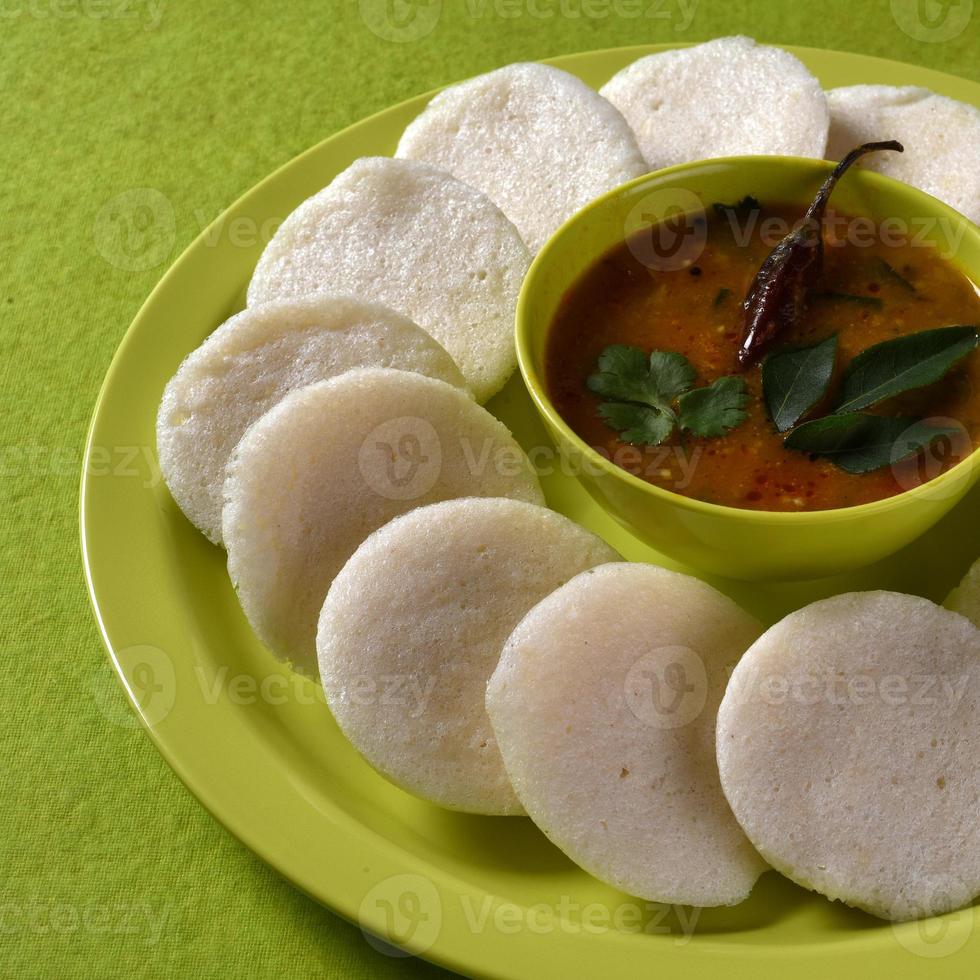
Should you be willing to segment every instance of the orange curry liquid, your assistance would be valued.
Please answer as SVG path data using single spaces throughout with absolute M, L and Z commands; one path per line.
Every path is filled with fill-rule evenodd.
M 956 421 L 962 428 L 959 438 L 938 440 L 922 454 L 867 474 L 848 474 L 829 461 L 787 449 L 771 421 L 762 395 L 761 368 L 757 365 L 744 372 L 748 392 L 747 421 L 723 437 L 699 439 L 676 432 L 660 447 L 628 446 L 596 413 L 601 400 L 585 387 L 603 349 L 611 343 L 678 352 L 687 357 L 697 371 L 696 387 L 738 372 L 736 351 L 742 328 L 742 301 L 763 260 L 802 211 L 766 207 L 754 223 L 728 215 L 707 217 L 704 249 L 685 269 L 651 270 L 625 241 L 597 262 L 566 294 L 550 330 L 546 362 L 548 391 L 559 413 L 578 435 L 625 469 L 656 485 L 696 499 L 734 507 L 774 511 L 805 511 L 846 507 L 886 498 L 926 482 L 966 457 L 980 441 L 980 351 L 974 351 L 938 383 L 897 397 L 868 410 L 882 414 Z M 834 404 L 842 370 L 854 356 L 874 344 L 905 334 L 956 324 L 980 324 L 980 296 L 972 283 L 934 247 L 909 236 L 886 244 L 876 235 L 855 235 L 849 219 L 831 213 L 824 228 L 825 254 L 821 278 L 812 291 L 801 323 L 772 346 L 807 345 L 838 334 L 837 369 L 826 399 L 805 417 L 826 415 Z

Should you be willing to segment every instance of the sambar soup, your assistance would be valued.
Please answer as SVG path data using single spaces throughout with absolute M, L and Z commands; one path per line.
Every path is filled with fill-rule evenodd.
M 562 417 L 583 440 L 623 468 L 656 486 L 714 504 L 770 511 L 807 511 L 847 507 L 893 496 L 933 478 L 970 455 L 980 438 L 980 356 L 976 352 L 980 306 L 977 288 L 936 246 L 909 236 L 885 238 L 867 221 L 828 211 L 821 223 L 823 259 L 801 298 L 799 315 L 769 346 L 764 356 L 744 366 L 740 361 L 753 285 L 785 235 L 802 224 L 803 209 L 748 200 L 689 218 L 701 248 L 683 262 L 650 261 L 650 229 L 642 230 L 604 255 L 567 292 L 550 328 L 545 365 L 549 394 Z

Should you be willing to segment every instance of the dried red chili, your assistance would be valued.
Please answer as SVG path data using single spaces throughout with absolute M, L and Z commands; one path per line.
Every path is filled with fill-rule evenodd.
M 743 304 L 743 333 L 738 352 L 738 365 L 744 369 L 754 363 L 775 338 L 798 321 L 805 305 L 807 291 L 819 275 L 823 258 L 823 244 L 821 228 L 828 201 L 837 182 L 856 159 L 870 152 L 884 150 L 903 152 L 904 148 L 899 142 L 893 140 L 868 143 L 851 150 L 837 165 L 821 187 L 805 214 L 800 226 L 780 241 L 763 263 L 750 288 Z

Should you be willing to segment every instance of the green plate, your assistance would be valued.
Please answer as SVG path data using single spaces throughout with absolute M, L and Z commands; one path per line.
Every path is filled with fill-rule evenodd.
M 82 479 L 81 528 L 84 559 L 94 608 L 115 668 L 154 742 L 181 779 L 225 826 L 299 888 L 375 934 L 468 975 L 502 977 L 697 977 L 704 976 L 821 978 L 841 970 L 957 978 L 980 970 L 980 930 L 974 936 L 975 909 L 895 927 L 802 890 L 772 871 L 761 878 L 750 900 L 731 910 L 672 909 L 630 899 L 579 871 L 525 819 L 483 818 L 444 811 L 399 791 L 370 769 L 340 735 L 316 686 L 277 665 L 251 635 L 227 577 L 223 552 L 207 543 L 182 516 L 157 476 L 153 424 L 162 389 L 184 356 L 240 307 L 261 246 L 243 247 L 231 228 L 258 228 L 284 216 L 360 155 L 391 154 L 404 127 L 427 103 L 426 94 L 364 120 L 306 152 L 241 198 L 188 248 L 150 296 L 126 335 L 110 367 L 91 424 Z M 782 586 L 714 582 L 767 622 L 819 597 L 853 589 L 890 588 L 941 599 L 980 551 L 975 515 L 980 492 L 972 494 L 926 537 L 886 562 L 843 578 Z M 917 84 L 980 106 L 980 85 L 912 66 L 856 55 L 802 48 L 793 49 L 828 87 L 858 83 Z M 601 513 L 576 482 L 556 469 L 542 479 L 551 506 L 599 533 L 628 558 L 670 565 Z M 489 406 L 527 447 L 549 445 L 518 375 Z M 580 54 L 553 61 L 596 86 L 632 60 L 657 48 L 647 46 Z M 397 704 L 397 690 L 377 692 Z

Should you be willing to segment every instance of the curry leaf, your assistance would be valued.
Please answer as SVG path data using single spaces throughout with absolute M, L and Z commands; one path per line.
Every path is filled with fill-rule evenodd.
M 855 357 L 843 375 L 840 402 L 833 412 L 839 415 L 855 412 L 906 391 L 931 384 L 941 379 L 952 366 L 975 349 L 980 341 L 980 332 L 976 326 L 951 326 L 907 335 L 874 345 Z
M 672 413 L 666 413 L 658 409 L 636 403 L 618 402 L 608 402 L 599 406 L 598 413 L 611 427 L 618 431 L 624 441 L 635 444 L 659 445 L 670 435 L 674 428 L 675 420 Z
M 711 385 L 694 389 L 683 394 L 678 398 L 679 426 L 698 437 L 713 437 L 722 435 L 744 422 L 747 416 L 743 408 L 748 398 L 744 378 L 733 376 L 718 377 Z
M 879 275 L 896 283 L 906 290 L 912 293 L 917 293 L 915 285 L 905 276 L 899 272 L 884 259 L 878 258 L 876 262 L 876 269 Z
M 883 309 L 883 300 L 879 297 L 861 295 L 836 291 L 823 291 L 816 294 L 817 298 L 825 299 L 849 303 L 876 309 Z
M 733 204 L 727 204 L 719 202 L 714 203 L 712 207 L 719 216 L 724 217 L 730 215 L 734 217 L 743 217 L 755 211 L 761 211 L 761 206 L 758 200 L 749 194 Z
M 770 415 L 778 431 L 785 432 L 798 422 L 825 394 L 833 372 L 837 349 L 837 334 L 813 346 L 786 349 L 769 355 L 762 364 L 763 391 Z
M 908 418 L 885 417 L 855 412 L 843 415 L 833 415 L 806 423 L 795 430 L 785 439 L 784 445 L 788 448 L 827 458 L 841 469 L 853 474 L 867 473 L 898 462 L 924 449 L 937 438 L 955 436 L 958 430 L 946 426 L 934 425 L 924 420 Z

